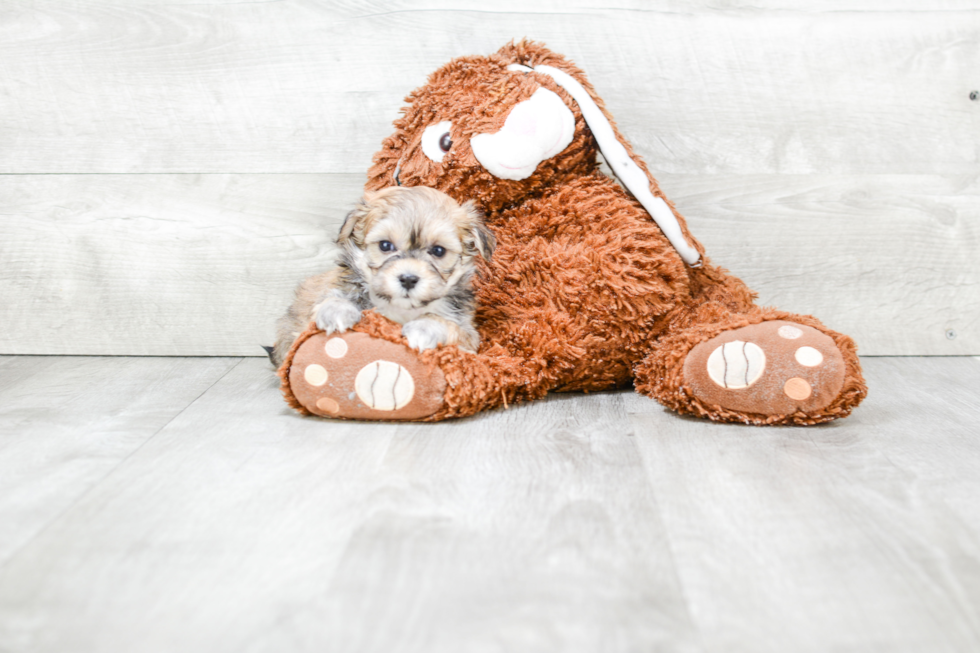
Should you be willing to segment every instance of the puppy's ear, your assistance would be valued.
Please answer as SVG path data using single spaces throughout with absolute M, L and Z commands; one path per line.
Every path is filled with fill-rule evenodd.
M 347 215 L 342 225 L 336 242 L 341 245 L 352 244 L 363 249 L 363 239 L 376 217 L 377 209 L 375 198 L 376 193 L 368 192 L 358 203 L 354 209 Z
M 489 261 L 496 246 L 496 239 L 493 233 L 484 225 L 484 218 L 482 213 L 473 200 L 469 200 L 464 203 L 462 208 L 467 212 L 470 220 L 470 234 L 473 239 L 473 246 L 485 260 Z

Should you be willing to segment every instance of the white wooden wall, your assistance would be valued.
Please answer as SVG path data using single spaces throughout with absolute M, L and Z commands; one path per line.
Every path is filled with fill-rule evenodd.
M 408 92 L 452 56 L 492 52 L 515 36 L 540 39 L 584 68 L 623 128 L 713 257 L 759 290 L 761 302 L 817 315 L 832 327 L 853 334 L 864 354 L 980 354 L 980 102 L 969 98 L 980 86 L 980 4 L 975 0 L 622 0 L 614 2 L 488 0 L 209 2 L 7 0 L 0 5 L 0 353 L 176 355 L 260 355 L 298 280 L 324 266 L 339 219 L 358 196 L 366 169 Z

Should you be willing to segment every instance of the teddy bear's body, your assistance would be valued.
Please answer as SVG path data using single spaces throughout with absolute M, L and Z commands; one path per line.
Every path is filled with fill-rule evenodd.
M 667 327 L 665 317 L 677 306 L 689 303 L 691 284 L 687 268 L 647 214 L 615 182 L 596 171 L 514 207 L 488 215 L 486 220 L 498 239 L 497 249 L 478 283 L 478 323 L 487 341 L 501 346 L 510 355 L 533 362 L 527 388 L 543 387 L 556 390 L 598 390 L 631 384 L 634 366 L 649 353 L 648 343 L 654 341 Z
M 645 167 L 609 119 L 605 127 L 587 124 L 578 103 L 594 101 L 590 111 L 607 113 L 580 70 L 540 45 L 523 42 L 509 45 L 493 56 L 458 58 L 432 75 L 428 84 L 408 97 L 409 105 L 369 170 L 368 192 L 396 184 L 433 186 L 459 201 L 476 200 L 497 240 L 497 250 L 477 281 L 477 325 L 484 343 L 476 356 L 449 347 L 400 357 L 394 382 L 404 383 L 403 373 L 417 380 L 407 404 L 395 410 L 371 412 L 364 399 L 339 380 L 335 388 L 304 387 L 301 367 L 324 357 L 304 343 L 314 331 L 299 338 L 281 370 L 287 399 L 300 410 L 324 415 L 438 420 L 541 396 L 550 391 L 595 391 L 630 385 L 676 410 L 725 421 L 812 424 L 848 414 L 866 394 L 853 341 L 810 318 L 755 306 L 755 296 L 741 281 L 711 263 Z M 614 132 L 631 164 L 643 173 L 643 188 L 631 193 L 600 171 L 597 160 L 599 129 Z M 380 317 L 369 315 L 354 329 L 371 337 L 379 357 L 401 339 Z M 554 79 L 570 74 L 578 83 L 578 102 Z M 375 391 L 386 382 L 369 379 Z M 527 159 L 540 150 L 541 161 Z

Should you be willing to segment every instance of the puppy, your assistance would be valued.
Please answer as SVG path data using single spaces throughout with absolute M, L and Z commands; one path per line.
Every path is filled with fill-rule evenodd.
M 278 368 L 295 339 L 313 321 L 327 333 L 344 332 L 359 321 L 363 310 L 372 308 L 384 316 L 403 325 L 402 332 L 410 346 L 421 351 L 442 344 L 454 344 L 463 349 L 476 352 L 480 338 L 472 323 L 475 307 L 472 282 L 477 254 L 489 261 L 496 241 L 472 202 L 460 205 L 443 193 L 427 187 L 394 187 L 367 194 L 344 221 L 337 241 L 342 250 L 336 267 L 302 282 L 288 311 L 277 323 L 277 342 L 268 355 Z

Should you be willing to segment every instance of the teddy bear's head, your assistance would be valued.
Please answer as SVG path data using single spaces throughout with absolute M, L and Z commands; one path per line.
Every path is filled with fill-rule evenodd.
M 534 42 L 522 41 L 508 44 L 490 56 L 460 57 L 431 74 L 426 85 L 408 95 L 402 117 L 395 121 L 395 133 L 386 138 L 368 173 L 367 191 L 395 185 L 426 186 L 441 190 L 458 201 L 473 200 L 484 210 L 491 225 L 496 213 L 596 170 L 599 148 L 619 180 L 648 212 L 688 264 L 699 265 L 700 251 L 685 239 L 685 225 L 659 194 L 659 188 L 641 159 L 634 154 L 582 71 L 563 57 Z
M 490 213 L 513 204 L 564 180 L 596 170 L 597 145 L 576 101 L 551 75 L 534 71 L 534 66 L 549 66 L 570 75 L 595 97 L 582 72 L 561 56 L 536 43 L 525 41 L 509 44 L 490 56 L 476 56 L 457 58 L 431 75 L 426 85 L 412 92 L 391 136 L 386 139 L 369 172 L 368 190 L 394 185 L 437 187 L 458 200 L 473 199 Z

